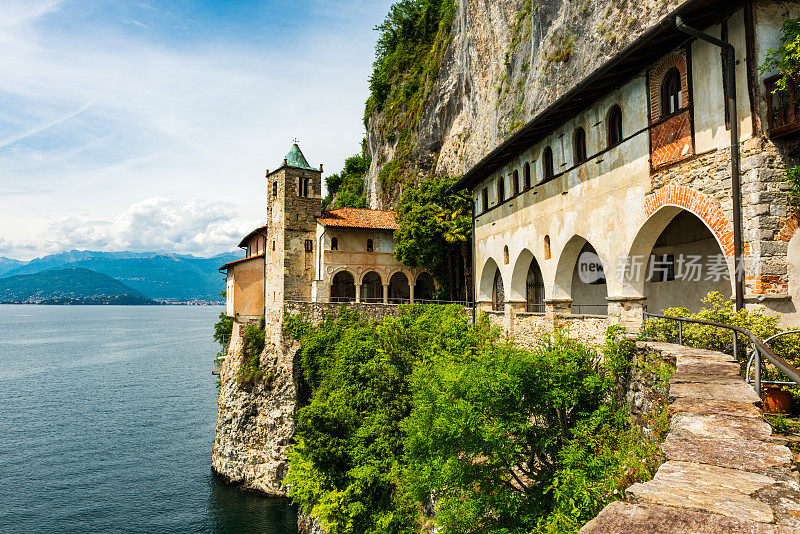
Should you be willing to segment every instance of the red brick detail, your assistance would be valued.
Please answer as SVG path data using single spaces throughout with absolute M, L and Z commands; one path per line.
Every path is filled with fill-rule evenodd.
M 650 132 L 652 150 L 651 155 L 653 168 L 676 162 L 693 155 L 690 116 L 688 110 L 668 120 L 653 127 Z
M 757 294 L 784 294 L 788 292 L 788 281 L 779 276 L 773 275 L 764 275 L 760 276 L 747 276 L 745 280 L 748 293 Z
M 655 168 L 682 160 L 693 155 L 693 149 L 690 111 L 687 110 L 663 122 L 657 124 L 650 130 L 652 167 Z M 682 107 L 687 108 L 690 104 L 687 74 L 687 61 L 685 49 L 680 49 L 670 54 L 657 63 L 649 72 L 648 78 L 649 82 L 648 95 L 651 121 L 657 122 L 664 118 L 664 114 L 661 109 L 661 99 L 660 90 L 665 74 L 673 67 L 677 68 L 681 77 L 681 97 Z
M 670 185 L 657 190 L 645 199 L 645 211 L 648 218 L 661 208 L 665 206 L 678 206 L 691 212 L 701 219 L 710 229 L 718 241 L 725 255 L 732 256 L 734 252 L 733 241 L 733 226 L 719 207 L 709 197 L 698 191 L 684 186 Z M 745 255 L 749 250 L 749 246 L 745 245 Z
M 788 218 L 785 221 L 778 231 L 777 230 L 774 239 L 789 242 L 800 225 L 800 213 L 796 212 Z

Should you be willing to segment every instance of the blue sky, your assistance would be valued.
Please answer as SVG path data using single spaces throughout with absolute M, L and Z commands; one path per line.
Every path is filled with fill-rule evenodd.
M 358 151 L 364 132 L 362 121 L 376 34 L 373 28 L 382 21 L 391 1 L 355 0 L 202 2 L 184 0 L 168 2 L 129 1 L 1 0 L 0 13 L 0 255 L 24 259 L 68 249 L 162 251 L 207 255 L 229 250 L 238 237 L 265 218 L 264 170 L 278 166 L 296 136 L 311 165 L 325 164 L 326 173 L 338 171 L 346 157 Z

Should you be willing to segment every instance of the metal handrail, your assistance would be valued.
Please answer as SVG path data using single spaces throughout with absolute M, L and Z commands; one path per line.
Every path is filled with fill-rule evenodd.
M 755 368 L 754 387 L 757 393 L 761 393 L 761 358 L 764 357 L 781 372 L 792 380 L 794 384 L 800 385 L 800 372 L 794 367 L 772 351 L 765 343 L 749 330 L 732 325 L 709 321 L 651 313 L 644 310 L 643 315 L 646 320 L 648 317 L 678 321 L 678 344 L 683 345 L 682 323 L 691 323 L 717 327 L 733 331 L 733 345 L 734 357 L 738 359 L 736 334 L 741 334 L 749 338 L 753 346 Z M 770 340 L 778 336 L 771 336 Z
M 756 357 L 756 351 L 754 350 L 749 358 L 745 373 L 745 378 L 746 382 L 751 383 L 750 372 Z M 800 334 L 800 330 L 790 330 L 788 331 L 780 332 L 769 337 L 763 340 L 764 344 L 766 344 L 775 339 L 785 335 L 794 334 Z M 778 385 L 787 386 L 796 385 L 796 382 L 776 381 L 766 381 L 762 380 L 761 384 Z

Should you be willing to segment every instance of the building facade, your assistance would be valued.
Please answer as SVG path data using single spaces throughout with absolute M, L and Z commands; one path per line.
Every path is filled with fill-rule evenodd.
M 676 27 L 676 18 L 734 46 L 735 52 L 735 90 L 741 157 L 741 203 L 744 258 L 738 265 L 745 273 L 747 306 L 762 305 L 789 324 L 798 320 L 800 244 L 795 233 L 799 217 L 787 199 L 786 167 L 798 158 L 796 133 L 800 128 L 792 106 L 779 103 L 793 100 L 793 95 L 771 94 L 772 73 L 759 73 L 769 48 L 778 48 L 784 18 L 798 15 L 795 3 L 760 0 L 749 2 L 690 2 L 589 76 L 477 164 L 452 189 L 470 189 L 475 207 L 475 290 L 480 308 L 528 313 L 608 315 L 615 322 L 638 322 L 645 307 L 652 312 L 679 305 L 698 310 L 701 298 L 713 290 L 731 298 L 735 275 L 731 165 L 731 114 L 727 97 L 733 84 L 723 78 L 724 67 L 719 46 L 690 36 Z
M 410 268 L 395 259 L 393 231 L 398 227 L 392 211 L 347 208 L 325 211 L 321 210 L 322 192 L 322 165 L 318 170 L 311 167 L 296 143 L 279 169 L 267 173 L 267 223 L 245 236 L 239 245 L 245 252 L 245 258 L 224 265 L 219 269 L 226 273 L 227 302 L 226 315 L 237 319 L 237 324 L 245 324 L 264 317 L 269 324 L 280 324 L 288 302 L 295 309 L 305 303 L 371 303 L 388 305 L 433 299 L 435 284 L 432 276 L 423 269 Z

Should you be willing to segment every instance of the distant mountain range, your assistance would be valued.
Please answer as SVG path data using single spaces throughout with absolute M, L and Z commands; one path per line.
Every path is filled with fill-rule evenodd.
M 153 300 L 149 299 L 139 292 L 123 283 L 108 276 L 88 269 L 74 268 L 76 269 L 56 269 L 33 274 L 11 276 L 0 278 L 0 303 L 73 304 L 106 304 L 149 305 L 158 304 Z
M 26 261 L 7 258 L 0 258 L 0 281 L 13 276 L 34 274 L 63 269 L 83 269 L 106 275 L 128 286 L 146 298 L 162 301 L 181 302 L 223 302 L 220 294 L 225 288 L 224 277 L 216 270 L 223 264 L 243 257 L 242 253 L 225 253 L 209 258 L 202 258 L 190 255 L 153 253 L 78 251 L 74 250 Z M 38 280 L 44 282 L 48 275 Z

